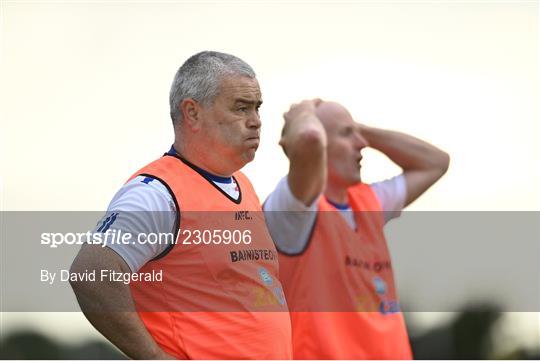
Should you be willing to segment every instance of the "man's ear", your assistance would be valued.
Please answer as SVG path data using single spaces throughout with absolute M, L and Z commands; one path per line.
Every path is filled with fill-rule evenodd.
M 285 143 L 282 137 L 279 142 L 279 144 L 282 148 L 283 151 L 288 158 L 288 154 L 285 146 Z
M 182 101 L 179 106 L 181 111 L 183 115 L 183 121 L 187 127 L 191 129 L 193 132 L 197 132 L 201 128 L 202 112 L 202 108 L 200 103 L 191 98 L 189 98 Z
M 282 129 L 281 133 L 281 137 L 279 141 L 279 144 L 287 157 L 288 157 L 287 150 L 286 152 L 286 147 L 285 134 L 289 124 L 285 123 Z

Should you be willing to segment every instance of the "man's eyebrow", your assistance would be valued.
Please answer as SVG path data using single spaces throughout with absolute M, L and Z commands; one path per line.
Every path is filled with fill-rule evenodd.
M 261 106 L 263 102 L 262 100 L 254 100 L 243 98 L 239 98 L 235 100 L 235 103 L 242 103 L 246 104 L 251 105 Z

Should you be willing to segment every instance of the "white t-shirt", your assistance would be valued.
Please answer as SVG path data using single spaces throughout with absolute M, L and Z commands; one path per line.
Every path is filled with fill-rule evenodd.
M 166 187 L 158 180 L 150 177 L 142 176 L 137 176 L 123 186 L 115 195 L 110 203 L 106 214 L 98 224 L 94 232 L 104 232 L 109 229 L 119 231 L 125 234 L 131 233 L 131 240 L 137 240 L 139 234 L 170 234 L 175 232 L 177 211 L 173 198 Z M 107 246 L 121 256 L 133 272 L 137 272 L 144 264 L 163 253 L 170 246 L 165 242 L 134 242 L 130 244 L 123 244 L 119 242 L 108 242 Z M 234 199 L 238 199 L 239 195 L 238 186 L 232 177 L 228 179 L 212 180 L 213 183 Z
M 269 196 L 263 206 L 267 225 L 271 235 L 278 249 L 289 254 L 296 254 L 302 252 L 308 242 L 313 225 L 316 219 L 318 198 L 312 205 L 307 206 L 292 194 L 286 176 L 280 180 L 273 192 Z M 393 218 L 398 217 L 403 209 L 406 197 L 406 185 L 405 176 L 401 174 L 390 179 L 370 184 L 381 205 L 386 223 Z M 351 228 L 355 229 L 356 227 L 352 210 L 348 205 L 336 205 L 339 210 Z
M 96 226 L 95 232 L 103 232 L 109 229 L 131 234 L 133 239 L 137 239 L 138 234 L 154 234 L 174 233 L 177 211 L 173 198 L 166 187 L 158 179 L 142 176 L 138 176 L 127 183 L 117 192 L 110 203 L 106 214 Z M 297 253 L 303 249 L 308 240 L 308 236 L 316 216 L 316 202 L 308 208 L 292 195 L 285 176 L 264 204 L 265 215 L 270 232 L 279 249 L 289 253 Z M 137 272 L 144 264 L 165 252 L 170 245 L 164 242 L 152 243 L 134 242 L 130 244 L 117 243 L 107 243 L 107 247 L 112 249 L 121 256 L 133 272 Z M 401 175 L 385 181 L 371 184 L 382 205 L 387 220 L 398 216 L 403 206 L 406 194 L 404 177 Z M 234 199 L 238 199 L 239 193 L 237 184 L 232 177 L 228 179 L 213 180 L 213 183 Z M 279 212 L 271 211 L 291 211 L 285 222 L 282 217 L 276 218 Z M 341 212 L 354 223 L 350 209 Z

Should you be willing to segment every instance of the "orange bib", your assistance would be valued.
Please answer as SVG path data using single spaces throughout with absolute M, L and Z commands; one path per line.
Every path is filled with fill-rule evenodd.
M 311 238 L 304 251 L 298 255 L 288 255 L 280 253 L 280 275 L 291 314 L 293 338 L 293 355 L 295 359 L 411 359 L 412 355 L 404 322 L 397 300 L 390 257 L 383 232 L 384 220 L 380 205 L 369 185 L 360 184 L 349 189 L 349 200 L 358 229 L 353 231 L 341 214 L 323 198 L 319 203 L 317 216 Z
M 239 172 L 233 176 L 240 190 L 240 198 L 236 202 L 210 181 L 196 171 L 194 166 L 174 156 L 166 155 L 138 171 L 132 178 L 138 175 L 146 175 L 156 178 L 169 188 L 179 210 L 176 244 L 164 256 L 147 263 L 139 272 L 163 271 L 162 281 L 131 283 L 131 290 L 139 314 L 149 332 L 163 349 L 179 358 L 203 359 L 288 359 L 292 357 L 290 320 L 278 273 L 277 252 L 269 235 L 261 210 L 259 201 L 248 179 Z

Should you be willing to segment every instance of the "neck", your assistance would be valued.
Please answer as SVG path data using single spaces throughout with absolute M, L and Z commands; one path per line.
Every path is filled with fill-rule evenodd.
M 206 157 L 209 155 L 208 150 L 201 150 L 195 147 L 189 146 L 183 146 L 177 139 L 173 145 L 178 155 L 197 167 L 213 175 L 226 178 L 231 177 L 235 170 L 226 169 L 226 164 L 221 160 L 213 161 L 212 157 Z
M 332 184 L 329 182 L 325 190 L 324 194 L 327 199 L 335 203 L 340 204 L 344 204 L 348 203 L 348 199 L 347 188 L 342 186 Z

